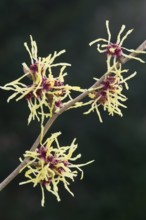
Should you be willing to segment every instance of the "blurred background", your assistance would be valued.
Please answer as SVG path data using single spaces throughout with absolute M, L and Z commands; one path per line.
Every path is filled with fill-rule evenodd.
M 79 178 L 70 186 L 75 195 L 75 198 L 71 197 L 65 189 L 61 186 L 60 193 L 62 201 L 58 203 L 53 195 L 46 192 L 46 203 L 45 208 L 40 207 L 41 193 L 39 187 L 34 189 L 29 184 L 18 187 L 19 182 L 24 180 L 23 174 L 20 175 L 3 190 L 0 194 L 0 220 L 19 219 L 24 220 L 28 219 L 45 220 L 49 219 L 54 220 L 62 220 L 67 219 L 74 220 L 82 219 L 86 220 L 90 219 L 107 220 L 141 220 L 146 219 L 146 99 L 146 64 L 134 61 L 130 61 L 124 66 L 130 69 L 130 73 L 136 70 L 139 74 L 129 82 L 130 90 L 124 92 L 128 97 L 127 103 L 128 108 L 123 110 L 124 117 L 111 117 L 101 111 L 104 123 L 100 124 L 98 118 L 95 113 L 85 116 L 82 114 L 85 109 L 78 109 L 69 111 L 59 117 L 48 133 L 48 137 L 53 132 L 62 130 L 61 144 L 69 144 L 75 136 L 79 143 L 78 153 L 82 152 L 82 159 L 78 162 L 83 162 L 95 159 L 94 163 L 84 168 L 85 176 L 81 182 Z M 29 57 L 23 45 L 24 42 L 29 42 L 30 33 L 37 42 L 39 49 L 39 56 L 46 56 L 56 50 L 66 49 L 67 53 L 61 56 L 61 61 L 73 64 L 68 70 L 67 83 L 84 87 L 90 86 L 93 82 L 93 77 L 100 77 L 106 70 L 104 55 L 97 53 L 96 46 L 90 47 L 87 44 L 98 37 L 106 37 L 105 19 L 109 19 L 114 42 L 122 24 L 125 24 L 128 29 L 134 28 L 134 31 L 125 42 L 125 47 L 132 48 L 136 48 L 145 40 L 146 34 L 146 0 L 125 0 L 121 1 L 113 0 L 107 1 L 101 0 L 1 0 L 0 7 L 0 86 L 15 79 L 23 74 L 21 62 L 30 63 Z M 17 102 L 11 101 L 8 105 L 6 101 L 10 93 L 0 90 L 0 182 L 19 164 L 19 157 L 31 146 L 39 132 L 39 126 L 34 121 L 27 127 L 27 119 L 29 112 L 25 100 Z

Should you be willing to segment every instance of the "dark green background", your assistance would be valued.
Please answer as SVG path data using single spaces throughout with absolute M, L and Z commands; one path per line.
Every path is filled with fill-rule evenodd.
M 39 188 L 33 189 L 31 185 L 26 185 L 19 187 L 18 183 L 24 179 L 22 174 L 18 177 L 0 193 L 0 220 L 19 219 L 24 220 L 28 219 L 45 220 L 87 219 L 110 220 L 141 220 L 146 219 L 146 100 L 146 65 L 135 61 L 130 61 L 124 66 L 129 69 L 131 73 L 137 69 L 138 73 L 137 76 L 129 82 L 130 90 L 124 92 L 128 97 L 127 105 L 128 109 L 123 109 L 124 117 L 110 117 L 101 110 L 104 122 L 101 125 L 96 114 L 91 114 L 87 116 L 82 115 L 83 109 L 68 111 L 59 118 L 52 127 L 49 134 L 61 130 L 63 134 L 59 141 L 63 144 L 69 144 L 75 136 L 79 144 L 78 152 L 82 152 L 82 162 L 95 159 L 95 163 L 89 166 L 84 168 L 85 174 L 85 178 L 81 182 L 78 177 L 71 186 L 76 198 L 71 197 L 61 186 L 60 193 L 62 200 L 59 204 L 51 194 L 46 193 L 46 204 L 45 208 L 41 208 L 40 203 L 41 193 Z M 105 57 L 96 52 L 96 47 L 89 47 L 88 43 L 98 37 L 106 37 L 105 20 L 109 18 L 113 39 L 114 40 L 122 24 L 126 24 L 128 29 L 134 28 L 135 30 L 127 40 L 124 46 L 131 48 L 135 48 L 145 40 L 146 34 L 146 0 L 125 0 L 121 1 L 113 0 L 32 0 L 0 0 L 0 86 L 18 77 L 23 73 L 21 63 L 25 61 L 29 64 L 29 58 L 23 46 L 24 41 L 29 41 L 29 36 L 31 33 L 38 44 L 40 56 L 45 56 L 55 50 L 67 49 L 67 53 L 63 55 L 61 60 L 72 63 L 72 67 L 68 69 L 67 83 L 88 87 L 93 83 L 93 77 L 98 77 L 102 75 L 106 69 L 105 62 Z M 39 132 L 39 126 L 34 122 L 27 126 L 28 109 L 26 105 L 25 101 L 5 103 L 10 93 L 4 91 L 0 91 L 0 179 L 3 180 L 19 163 L 18 159 L 26 149 L 29 149 Z

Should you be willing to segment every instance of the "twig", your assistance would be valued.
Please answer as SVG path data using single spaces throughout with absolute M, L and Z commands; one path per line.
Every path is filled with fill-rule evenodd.
M 72 106 L 77 102 L 78 102 L 84 98 L 90 93 L 92 89 L 98 87 L 104 79 L 106 74 L 107 75 L 111 73 L 109 72 L 107 72 L 96 82 L 88 89 L 72 100 L 62 107 L 59 111 L 59 112 L 54 114 L 47 122 L 44 128 L 44 134 L 43 132 L 44 137 L 45 135 L 54 122 L 58 117 L 60 115 L 64 112 L 70 107 Z M 18 175 L 20 171 L 27 162 L 26 159 L 21 163 L 20 163 L 16 169 L 10 173 L 10 175 L 0 183 L 0 191 L 2 191 L 14 178 Z M 39 135 L 30 149 L 32 151 L 34 151 L 38 146 L 40 142 L 40 135 Z M 135 50 L 138 51 L 142 51 L 146 50 L 146 40 Z M 126 62 L 130 60 L 130 58 L 124 57 L 124 56 L 120 58 L 120 62 L 121 64 L 125 64 Z M 134 57 L 138 55 L 138 53 L 132 53 L 129 55 Z

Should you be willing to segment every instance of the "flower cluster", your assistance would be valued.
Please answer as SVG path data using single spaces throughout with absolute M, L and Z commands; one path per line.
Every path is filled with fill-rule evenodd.
M 135 72 L 129 76 L 124 78 L 123 75 L 124 71 L 126 74 L 129 70 L 122 70 L 121 58 L 124 57 L 130 59 L 134 59 L 139 61 L 143 63 L 145 63 L 142 59 L 135 56 L 137 54 L 146 54 L 146 52 L 144 51 L 129 49 L 128 49 L 122 46 L 125 40 L 128 36 L 133 30 L 128 30 L 125 35 L 121 37 L 122 34 L 125 29 L 125 25 L 122 25 L 122 26 L 117 37 L 116 43 L 112 43 L 111 40 L 111 35 L 109 27 L 109 22 L 107 19 L 106 23 L 106 27 L 108 35 L 108 39 L 100 38 L 97 39 L 93 41 L 89 44 L 90 46 L 98 42 L 97 47 L 98 52 L 103 53 L 105 53 L 107 58 L 107 72 L 104 76 L 103 81 L 96 79 L 97 83 L 94 83 L 98 85 L 96 86 L 95 86 L 89 90 L 89 92 L 88 96 L 90 100 L 84 103 L 81 102 L 76 104 L 78 107 L 87 105 L 91 105 L 91 106 L 88 111 L 87 111 L 83 114 L 87 114 L 95 110 L 97 112 L 100 122 L 102 122 L 101 114 L 100 114 L 99 110 L 99 106 L 103 106 L 103 109 L 109 113 L 109 115 L 112 115 L 117 114 L 121 116 L 123 115 L 121 110 L 121 106 L 122 107 L 126 108 L 126 105 L 122 104 L 127 100 L 127 97 L 122 93 L 124 88 L 122 84 L 124 84 L 126 88 L 127 89 L 128 89 L 128 85 L 126 81 L 135 76 L 137 72 Z M 123 51 L 127 51 L 131 53 L 132 54 L 127 54 Z
M 79 170 L 81 173 L 81 180 L 83 177 L 83 172 L 81 168 L 80 167 L 84 166 L 93 162 L 94 161 L 90 161 L 86 163 L 82 164 L 74 164 L 73 162 L 82 156 L 79 153 L 77 156 L 73 156 L 74 151 L 77 149 L 77 144 L 75 144 L 76 139 L 74 139 L 70 146 L 60 146 L 57 138 L 61 133 L 59 132 L 55 133 L 49 138 L 38 148 L 33 152 L 31 151 L 26 151 L 23 158 L 28 159 L 27 163 L 20 172 L 22 172 L 22 170 L 27 169 L 27 171 L 25 171 L 25 176 L 28 180 L 20 183 L 20 185 L 28 183 L 33 183 L 34 187 L 38 185 L 39 184 L 41 188 L 42 192 L 42 198 L 41 205 L 44 206 L 45 201 L 44 192 L 44 188 L 56 196 L 57 200 L 60 201 L 60 197 L 58 191 L 58 185 L 61 181 L 63 183 L 65 188 L 72 196 L 74 195 L 69 188 L 70 182 L 69 184 L 69 180 L 74 181 L 74 179 L 77 175 Z
M 62 183 L 67 191 L 73 196 L 73 192 L 69 189 L 70 181 L 74 181 L 80 171 L 82 180 L 84 171 L 80 168 L 93 162 L 93 160 L 83 164 L 76 164 L 73 162 L 81 157 L 81 154 L 74 156 L 74 153 L 77 148 L 76 139 L 73 140 L 70 146 L 60 146 L 58 139 L 60 132 L 52 134 L 50 138 L 43 142 L 43 127 L 45 118 L 50 118 L 56 113 L 61 113 L 67 109 L 69 109 L 84 106 L 90 106 L 88 110 L 83 114 L 88 114 L 95 111 L 99 117 L 99 121 L 102 122 L 102 118 L 99 109 L 102 106 L 105 111 L 112 116 L 116 114 L 122 117 L 121 107 L 126 108 L 125 102 L 127 98 L 123 93 L 124 88 L 128 89 L 127 81 L 136 75 L 136 72 L 128 76 L 124 77 L 128 71 L 127 69 L 122 69 L 122 58 L 134 59 L 144 63 L 142 59 L 136 57 L 136 54 L 146 53 L 145 51 L 129 49 L 122 46 L 128 35 L 134 30 L 128 30 L 125 35 L 121 37 L 125 29 L 125 25 L 122 26 L 117 37 L 116 43 L 111 43 L 111 35 L 109 27 L 109 21 L 106 21 L 106 27 L 109 39 L 99 38 L 93 41 L 89 44 L 90 46 L 96 43 L 98 52 L 106 54 L 107 60 L 107 71 L 100 79 L 94 78 L 96 80 L 95 84 L 88 89 L 84 90 L 76 86 L 71 86 L 65 83 L 65 77 L 67 74 L 64 69 L 71 64 L 59 62 L 57 64 L 55 59 L 65 52 L 64 50 L 50 54 L 46 57 L 39 57 L 36 43 L 30 35 L 31 48 L 28 47 L 27 43 L 23 43 L 30 56 L 31 62 L 30 66 L 23 62 L 23 70 L 24 74 L 19 78 L 1 87 L 0 88 L 14 92 L 8 99 L 8 103 L 12 99 L 16 99 L 18 101 L 24 98 L 27 102 L 30 112 L 28 119 L 28 123 L 36 119 L 40 121 L 41 129 L 40 138 L 36 139 L 35 146 L 37 147 L 33 152 L 34 146 L 23 154 L 24 158 L 19 160 L 22 162 L 20 172 L 25 171 L 26 180 L 20 183 L 20 185 L 32 183 L 33 187 L 40 186 L 42 193 L 41 205 L 44 206 L 45 202 L 45 189 L 55 195 L 58 201 L 60 201 L 59 190 L 59 184 Z M 78 96 L 72 101 L 71 91 L 83 92 Z M 88 100 L 85 103 L 79 101 L 87 96 Z M 45 132 L 48 130 L 49 121 L 46 126 Z M 124 51 L 131 52 L 127 55 Z
M 127 100 L 127 98 L 123 93 L 122 95 L 123 87 L 123 83 L 126 89 L 128 89 L 128 85 L 126 81 L 130 79 L 136 75 L 136 72 L 125 78 L 123 77 L 123 73 L 127 73 L 128 70 L 123 70 L 120 68 L 116 68 L 115 66 L 115 69 L 111 70 L 110 74 L 105 74 L 104 80 L 101 82 L 100 86 L 97 87 L 93 89 L 93 91 L 89 93 L 89 96 L 91 100 L 83 104 L 84 105 L 91 105 L 91 106 L 88 111 L 84 112 L 84 114 L 88 114 L 93 111 L 95 110 L 97 112 L 100 122 L 102 122 L 102 118 L 99 110 L 99 106 L 103 106 L 103 109 L 109 113 L 109 115 L 119 114 L 117 115 L 122 116 L 123 116 L 121 109 L 120 110 L 121 107 L 126 108 L 126 105 L 122 104 Z M 98 82 L 98 79 L 95 80 Z
M 80 91 L 80 87 L 74 86 L 69 85 L 64 83 L 64 77 L 68 74 L 64 72 L 65 68 L 71 64 L 65 63 L 54 63 L 56 58 L 65 52 L 65 49 L 59 52 L 55 52 L 46 57 L 38 57 L 38 51 L 36 43 L 30 35 L 31 41 L 31 48 L 30 50 L 27 44 L 28 43 L 24 43 L 26 49 L 30 55 L 31 63 L 29 66 L 25 63 L 21 64 L 23 65 L 24 75 L 17 79 L 11 82 L 6 84 L 6 85 L 0 88 L 7 90 L 13 91 L 13 94 L 8 98 L 8 102 L 14 98 L 18 101 L 23 98 L 25 98 L 28 104 L 29 110 L 30 110 L 30 114 L 28 118 L 28 123 L 35 119 L 35 118 L 43 124 L 45 117 L 52 117 L 53 113 L 57 112 L 65 103 L 66 98 L 68 98 L 66 102 L 72 98 L 70 94 L 72 90 L 76 91 Z M 52 72 L 56 66 L 57 67 L 54 71 L 58 72 L 57 76 L 55 77 Z M 24 80 L 24 83 L 21 81 Z
M 107 56 L 107 63 L 108 69 L 117 62 L 117 59 L 120 63 L 120 58 L 122 57 L 126 57 L 130 59 L 134 59 L 139 61 L 143 63 L 145 62 L 140 58 L 136 57 L 132 55 L 127 54 L 123 51 L 125 51 L 136 54 L 146 54 L 146 52 L 144 51 L 135 50 L 131 49 L 128 49 L 122 46 L 124 42 L 128 36 L 134 30 L 132 29 L 127 31 L 125 35 L 122 38 L 121 36 L 126 27 L 125 25 L 122 25 L 118 35 L 117 38 L 116 43 L 112 43 L 111 40 L 111 35 L 109 27 L 109 23 L 108 19 L 106 22 L 106 26 L 108 37 L 108 39 L 100 38 L 97 39 L 89 43 L 90 46 L 98 42 L 97 47 L 98 52 L 103 53 L 105 53 Z M 111 64 L 111 62 L 113 59 L 113 64 Z

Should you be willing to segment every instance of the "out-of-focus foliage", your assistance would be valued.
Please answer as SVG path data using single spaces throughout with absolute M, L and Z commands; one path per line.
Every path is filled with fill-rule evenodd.
M 23 180 L 23 175 L 18 176 L 5 190 L 0 193 L 1 219 L 7 220 L 11 218 L 17 220 L 34 219 L 38 220 L 57 219 L 76 219 L 125 220 L 142 220 L 146 218 L 146 103 L 146 89 L 145 85 L 146 79 L 146 65 L 131 61 L 124 66 L 138 72 L 137 76 L 131 80 L 129 84 L 130 90 L 126 91 L 128 109 L 124 109 L 124 118 L 114 117 L 110 117 L 102 113 L 104 122 L 100 124 L 95 113 L 88 116 L 82 115 L 83 110 L 79 109 L 73 110 L 65 113 L 55 122 L 48 135 L 52 132 L 62 131 L 62 144 L 66 144 L 76 136 L 82 153 L 82 162 L 93 159 L 97 160 L 93 164 L 85 168 L 85 177 L 83 181 L 76 181 L 70 186 L 75 195 L 74 199 L 62 188 L 61 196 L 62 200 L 59 204 L 51 194 L 46 195 L 46 208 L 40 208 L 40 201 L 41 197 L 39 189 L 33 189 L 30 185 L 18 187 L 18 183 Z M 0 0 L 0 65 L 1 75 L 0 86 L 18 77 L 22 74 L 22 68 L 21 63 L 25 61 L 29 64 L 29 58 L 23 46 L 23 42 L 28 41 L 30 33 L 38 43 L 39 53 L 42 57 L 56 50 L 67 49 L 64 59 L 67 62 L 72 63 L 72 67 L 68 69 L 67 83 L 88 87 L 93 83 L 93 77 L 98 77 L 102 75 L 106 69 L 104 55 L 98 54 L 95 47 L 89 47 L 88 43 L 98 37 L 106 37 L 105 20 L 109 18 L 114 40 L 122 24 L 126 24 L 127 28 L 134 28 L 135 30 L 127 40 L 124 46 L 130 48 L 135 48 L 145 40 L 146 27 L 145 24 L 146 16 L 145 12 L 146 4 L 145 0 L 127 0 L 119 1 L 113 0 L 109 1 L 101 0 L 69 0 Z M 9 95 L 8 92 L 0 91 L 0 147 L 0 172 L 1 180 L 7 176 L 19 163 L 18 158 L 23 154 L 26 149 L 29 149 L 39 132 L 39 126 L 34 121 L 28 128 L 27 123 L 28 110 L 24 100 L 18 103 L 12 102 L 7 105 L 6 100 Z

